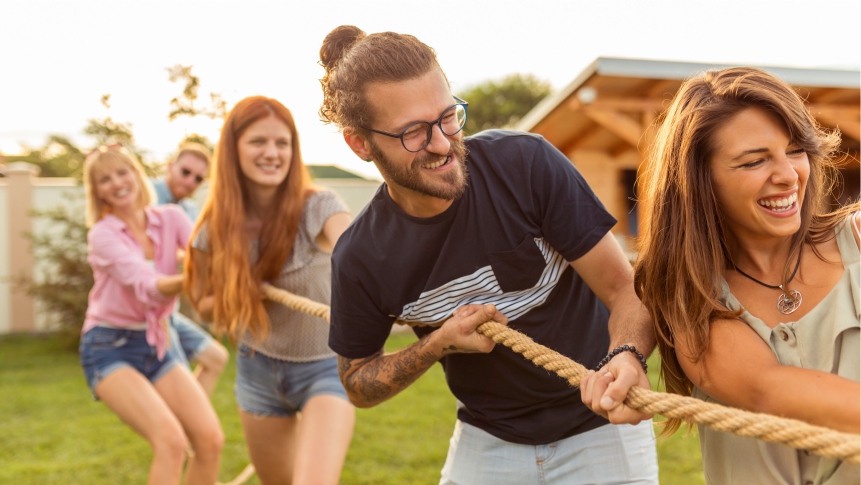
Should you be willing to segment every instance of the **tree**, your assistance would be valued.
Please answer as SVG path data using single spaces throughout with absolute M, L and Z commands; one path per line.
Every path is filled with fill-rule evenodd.
M 201 108 L 195 106 L 199 96 L 198 92 L 200 84 L 200 78 L 192 74 L 193 65 L 185 66 L 178 64 L 166 69 L 169 74 L 169 81 L 173 83 L 180 82 L 185 82 L 181 95 L 170 100 L 171 109 L 167 118 L 172 121 L 181 116 L 204 116 L 214 119 L 223 118 L 226 112 L 226 103 L 218 93 L 210 93 L 210 106 Z
M 51 134 L 41 148 L 25 147 L 25 153 L 18 155 L 7 155 L 4 163 L 23 162 L 30 163 L 39 167 L 41 177 L 71 177 L 81 180 L 84 159 L 90 150 L 78 146 L 65 136 Z M 93 138 L 95 142 L 92 148 L 102 145 L 121 144 L 141 161 L 148 176 L 156 177 L 161 167 L 150 159 L 147 152 L 136 145 L 131 123 L 114 120 L 110 115 L 111 94 L 103 94 L 99 100 L 106 111 L 105 117 L 88 119 L 83 132 Z M 219 94 L 210 93 L 210 106 L 201 107 L 198 98 L 200 79 L 192 73 L 193 66 L 176 65 L 167 69 L 170 82 L 184 82 L 183 90 L 180 95 L 170 100 L 169 122 L 183 116 L 191 117 L 204 116 L 212 119 L 223 118 L 226 112 L 226 103 Z M 198 142 L 213 151 L 214 143 L 205 136 L 195 133 L 187 134 L 179 144 L 187 142 Z
M 87 260 L 87 233 L 83 213 L 83 193 L 68 196 L 68 203 L 50 210 L 34 212 L 33 217 L 44 218 L 50 222 L 50 231 L 30 235 L 35 258 L 42 269 L 42 278 L 36 281 L 18 281 L 19 286 L 23 287 L 50 312 L 70 348 L 76 349 L 81 326 L 85 317 L 89 292 L 93 284 L 93 274 Z M 26 155 L 7 157 L 7 162 L 22 161 L 33 163 L 41 168 L 43 176 L 54 176 L 82 178 L 82 168 L 86 153 L 65 137 L 51 135 L 44 148 L 30 149 Z M 169 69 L 171 82 L 182 80 L 186 83 L 182 94 L 172 100 L 168 119 L 172 121 L 180 116 L 193 116 L 223 117 L 225 104 L 218 95 L 211 95 L 212 106 L 202 109 L 195 106 L 200 79 L 191 74 L 191 66 L 175 66 Z M 131 123 L 114 121 L 109 115 L 88 120 L 84 132 L 95 138 L 96 146 L 120 143 L 140 160 L 149 176 L 154 176 L 156 171 L 153 165 L 145 160 L 146 152 L 135 145 Z M 213 143 L 202 135 L 190 134 L 182 141 L 194 141 L 211 148 Z M 110 94 L 104 94 L 100 101 L 106 110 L 110 110 Z
M 131 123 L 123 122 L 115 122 L 109 115 L 104 118 L 88 120 L 84 132 L 85 133 L 92 136 L 96 139 L 97 145 L 119 143 L 125 146 L 129 145 L 133 145 L 134 139 L 132 132 Z M 106 110 L 110 110 L 110 94 L 103 94 L 100 99 L 100 102 Z
M 40 167 L 40 177 L 71 177 L 80 180 L 82 176 L 83 162 L 90 149 L 83 149 L 66 137 L 61 135 L 53 134 L 48 136 L 44 146 L 37 148 L 25 147 L 25 154 L 6 156 L 7 163 L 18 162 L 26 162 Z M 141 161 L 147 173 L 152 176 L 157 169 L 146 161 L 146 152 L 137 147 L 134 140 L 131 123 L 114 121 L 108 113 L 105 117 L 89 119 L 83 131 L 95 139 L 94 147 L 101 145 L 121 144 Z M 100 100 L 101 104 L 108 110 L 110 109 L 110 94 L 103 94 Z
M 72 177 L 80 179 L 85 155 L 76 145 L 67 138 L 59 135 L 50 135 L 44 146 L 40 148 L 27 148 L 26 154 L 5 156 L 7 163 L 16 162 L 26 162 L 38 166 L 40 170 L 40 176 L 47 177 Z
M 545 97 L 552 92 L 552 87 L 549 82 L 541 80 L 530 74 L 511 74 L 500 80 L 490 80 L 467 88 L 459 92 L 457 96 L 469 102 L 467 121 L 464 130 L 467 134 L 473 134 L 483 130 L 494 128 L 511 128 L 527 113 Z
M 222 119 L 226 113 L 226 102 L 218 93 L 210 93 L 210 106 L 201 108 L 194 104 L 198 101 L 199 93 L 200 79 L 192 73 L 193 65 L 185 66 L 177 64 L 167 69 L 169 81 L 173 83 L 184 82 L 183 90 L 180 95 L 170 100 L 170 110 L 167 117 L 171 122 L 182 116 L 194 117 L 203 116 L 213 119 Z M 206 147 L 212 152 L 215 144 L 205 136 L 197 133 L 190 133 L 179 144 L 191 142 L 198 143 Z
M 20 281 L 19 284 L 38 300 L 51 315 L 64 342 L 72 350 L 76 350 L 81 329 L 86 313 L 89 292 L 94 283 L 92 270 L 87 261 L 86 229 L 83 213 L 83 194 L 78 193 L 65 196 L 69 202 L 49 210 L 35 212 L 32 216 L 46 219 L 51 222 L 51 230 L 45 233 L 30 235 L 34 256 L 43 270 L 41 281 Z
M 96 147 L 104 145 L 120 144 L 140 161 L 147 175 L 153 177 L 157 175 L 158 170 L 158 166 L 147 161 L 147 152 L 136 146 L 131 123 L 114 121 L 109 114 L 102 118 L 89 119 L 83 133 L 93 136 L 96 140 Z M 110 111 L 110 94 L 103 94 L 100 101 L 106 110 Z
M 212 141 L 207 138 L 206 136 L 195 133 L 185 136 L 181 141 L 179 145 L 182 145 L 188 143 L 196 143 L 202 145 L 208 149 L 211 154 L 215 147 Z

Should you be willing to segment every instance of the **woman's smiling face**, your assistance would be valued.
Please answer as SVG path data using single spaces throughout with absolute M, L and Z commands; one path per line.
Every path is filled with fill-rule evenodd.
M 807 154 L 792 140 L 786 127 L 779 117 L 760 108 L 752 107 L 738 113 L 714 132 L 712 142 L 714 149 L 710 162 L 711 175 L 716 196 L 721 207 L 725 221 L 735 237 L 759 239 L 790 236 L 799 230 L 801 222 L 801 206 L 810 172 L 810 166 Z
M 134 207 L 140 200 L 140 189 L 134 169 L 130 166 L 124 163 L 116 161 L 108 161 L 93 169 L 92 178 L 96 196 L 115 210 Z
M 251 187 L 272 189 L 281 184 L 289 172 L 292 159 L 292 135 L 287 125 L 276 116 L 270 116 L 252 123 L 240 136 L 237 141 L 237 146 L 240 169 Z

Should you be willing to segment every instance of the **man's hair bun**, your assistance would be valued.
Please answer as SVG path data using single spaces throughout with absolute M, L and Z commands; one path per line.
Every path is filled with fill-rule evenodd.
M 320 50 L 320 63 L 327 71 L 332 70 L 337 63 L 354 44 L 366 37 L 365 32 L 355 26 L 349 25 L 342 25 L 331 31 L 325 38 Z

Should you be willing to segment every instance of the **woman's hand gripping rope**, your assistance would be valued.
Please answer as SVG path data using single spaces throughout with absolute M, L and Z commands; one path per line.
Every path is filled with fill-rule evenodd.
M 617 354 L 597 371 L 589 370 L 582 379 L 579 385 L 583 403 L 594 412 L 606 418 L 613 424 L 636 424 L 645 419 L 651 418 L 652 414 L 630 407 L 625 400 L 629 389 L 635 386 L 645 389 L 650 389 L 650 384 L 644 368 L 634 353 L 625 351 Z
M 838 459 L 853 463 L 861 463 L 861 435 L 842 433 L 796 420 L 749 412 L 702 401 L 695 398 L 668 393 L 661 393 L 634 386 L 628 390 L 624 403 L 628 406 L 646 413 L 656 413 L 694 423 L 703 424 L 715 430 L 729 432 L 740 436 L 756 438 L 765 441 L 780 443 L 825 457 Z M 478 326 L 476 331 L 496 342 L 510 348 L 544 369 L 554 372 L 573 386 L 579 386 L 587 373 L 587 369 L 578 363 L 546 347 L 536 343 L 529 337 L 500 323 L 489 321 Z M 291 308 L 324 318 L 328 321 L 329 307 L 264 284 L 263 291 L 267 298 Z

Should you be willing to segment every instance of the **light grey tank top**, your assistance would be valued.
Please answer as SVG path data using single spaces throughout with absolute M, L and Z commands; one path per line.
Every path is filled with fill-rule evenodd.
M 304 206 L 291 254 L 277 278 L 269 282 L 274 286 L 329 306 L 331 297 L 331 254 L 322 250 L 317 244 L 317 238 L 327 220 L 336 213 L 349 213 L 348 206 L 334 193 L 327 190 L 319 190 L 309 197 Z M 264 338 L 256 340 L 248 331 L 240 335 L 239 341 L 272 358 L 294 362 L 308 362 L 322 360 L 336 355 L 328 346 L 329 324 L 324 320 L 273 302 L 265 302 L 271 324 L 269 333 Z M 202 227 L 191 246 L 197 249 L 209 251 L 207 227 Z M 257 240 L 251 243 L 250 259 L 253 265 L 258 259 Z
M 835 229 L 844 272 L 841 278 L 829 294 L 812 310 L 798 321 L 782 323 L 770 329 L 763 321 L 746 311 L 740 317 L 769 345 L 781 364 L 828 372 L 856 381 L 861 377 L 859 357 L 861 326 L 861 267 L 858 247 L 855 241 L 850 217 Z M 745 484 L 828 485 L 859 484 L 859 465 L 823 458 L 782 445 L 715 431 L 699 424 L 699 431 L 706 482 L 713 485 Z M 744 310 L 738 300 L 732 295 L 724 279 L 720 299 L 729 310 Z M 693 396 L 706 401 L 719 402 L 695 387 Z

